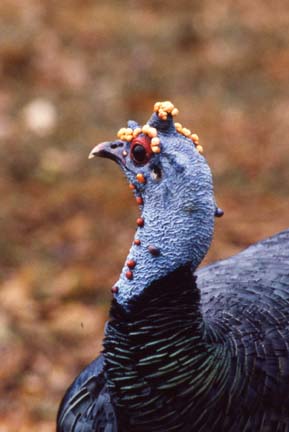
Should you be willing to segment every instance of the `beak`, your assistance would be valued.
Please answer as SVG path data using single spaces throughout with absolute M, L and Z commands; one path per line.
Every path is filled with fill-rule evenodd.
M 127 154 L 124 150 L 124 142 L 119 140 L 118 141 L 108 142 L 104 142 L 97 145 L 92 149 L 88 157 L 90 159 L 97 157 L 95 156 L 114 160 L 116 163 L 125 165 L 125 157 Z

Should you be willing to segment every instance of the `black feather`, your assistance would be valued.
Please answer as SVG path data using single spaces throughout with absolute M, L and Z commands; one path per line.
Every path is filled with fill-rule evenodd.
M 129 313 L 113 301 L 104 343 L 104 354 L 83 371 L 68 391 L 59 410 L 58 431 L 107 431 L 182 431 L 186 432 L 203 431 L 262 432 L 289 431 L 289 231 L 285 231 L 253 246 L 240 254 L 202 269 L 192 276 L 189 265 L 182 267 L 151 285 L 133 305 Z

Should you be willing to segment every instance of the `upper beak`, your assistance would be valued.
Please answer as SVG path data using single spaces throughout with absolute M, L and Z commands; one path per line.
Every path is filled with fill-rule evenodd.
M 120 164 L 125 162 L 124 156 L 126 153 L 123 148 L 125 144 L 121 141 L 115 141 L 113 142 L 104 142 L 97 145 L 93 148 L 89 154 L 88 158 L 91 159 L 97 156 L 100 157 L 111 159 Z

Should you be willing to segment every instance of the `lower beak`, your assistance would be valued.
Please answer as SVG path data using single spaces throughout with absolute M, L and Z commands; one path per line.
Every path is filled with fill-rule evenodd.
M 127 153 L 123 150 L 124 145 L 123 141 L 115 141 L 113 142 L 104 142 L 97 145 L 93 148 L 88 157 L 90 159 L 91 159 L 97 156 L 98 157 L 107 158 L 113 160 L 119 164 L 124 164 L 125 160 L 124 155 Z

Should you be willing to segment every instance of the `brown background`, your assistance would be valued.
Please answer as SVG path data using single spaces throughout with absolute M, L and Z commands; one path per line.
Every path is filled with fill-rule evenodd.
M 150 1 L 34 0 L 0 0 L 0 233 L 0 386 L 0 431 L 53 431 L 57 406 L 65 389 L 79 370 L 99 352 L 110 298 L 110 288 L 118 276 L 133 234 L 137 211 L 134 201 L 118 168 L 108 161 L 87 161 L 89 150 L 98 142 L 115 137 L 116 132 L 130 117 L 144 123 L 151 113 L 154 101 L 171 99 L 180 110 L 179 121 L 199 134 L 214 175 L 217 202 L 225 211 L 225 217 L 217 222 L 215 238 L 207 262 L 228 256 L 250 244 L 289 226 L 289 161 L 288 125 L 289 119 L 289 10 L 287 1 L 241 0 Z

